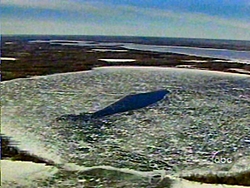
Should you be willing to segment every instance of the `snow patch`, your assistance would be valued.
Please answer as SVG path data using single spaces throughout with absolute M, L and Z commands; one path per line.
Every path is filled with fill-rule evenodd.
M 133 59 L 99 59 L 97 60 L 108 62 L 134 62 L 137 60 Z
M 6 57 L 0 57 L 0 60 L 11 61 L 16 61 L 17 59 L 16 58 Z

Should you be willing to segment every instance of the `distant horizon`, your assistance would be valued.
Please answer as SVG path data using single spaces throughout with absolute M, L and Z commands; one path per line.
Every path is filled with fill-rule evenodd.
M 250 4 L 249 0 L 211 0 L 207 1 L 201 0 L 153 0 L 78 0 L 45 0 L 41 1 L 37 0 L 1 0 L 0 6 L 1 12 L 1 34 L 8 35 L 66 35 L 123 36 L 167 37 L 174 38 L 189 38 L 210 39 L 233 40 L 241 40 L 246 41 L 250 40 L 250 24 L 249 20 L 250 14 Z
M 77 34 L 43 34 L 3 34 L 1 35 L 2 37 L 7 36 L 41 36 L 46 36 L 67 37 L 67 36 L 70 37 L 84 36 L 85 37 L 120 37 L 143 38 L 163 38 L 180 39 L 189 39 L 206 40 L 219 40 L 236 41 L 243 41 L 250 42 L 250 40 L 236 39 L 217 38 L 201 38 L 187 37 L 183 37 L 159 36 L 139 36 L 121 35 L 95 35 Z

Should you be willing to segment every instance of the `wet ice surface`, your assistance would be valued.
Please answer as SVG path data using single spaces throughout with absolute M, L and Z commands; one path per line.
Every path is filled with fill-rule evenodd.
M 2 92 L 2 119 L 3 133 L 13 134 L 9 130 L 12 126 L 12 131 L 22 131 L 29 136 L 29 132 L 36 135 L 36 139 L 59 156 L 64 163 L 74 163 L 80 166 L 89 166 L 106 165 L 121 168 L 128 168 L 141 171 L 165 170 L 169 173 L 189 169 L 214 166 L 215 165 L 211 160 L 211 156 L 214 151 L 224 150 L 237 159 L 242 156 L 250 156 L 250 144 L 244 140 L 249 140 L 250 123 L 250 81 L 249 76 L 238 76 L 231 74 L 224 74 L 193 70 L 126 68 L 105 68 L 92 71 L 72 74 L 63 74 L 51 76 L 16 80 L 3 83 Z M 170 91 L 169 100 L 163 100 L 158 104 L 134 111 L 114 115 L 87 122 L 83 121 L 55 120 L 65 114 L 71 114 L 90 113 L 102 109 L 107 106 L 127 95 L 158 90 L 165 89 Z M 77 176 L 72 178 L 77 180 Z

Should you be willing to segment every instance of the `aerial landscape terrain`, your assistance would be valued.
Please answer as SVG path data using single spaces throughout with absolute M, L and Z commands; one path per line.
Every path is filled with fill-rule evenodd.
M 2 57 L 16 57 L 13 59 L 1 59 L 2 81 L 17 78 L 28 77 L 38 75 L 46 75 L 56 73 L 89 70 L 95 67 L 119 65 L 154 66 L 189 68 L 212 70 L 230 72 L 235 72 L 243 74 L 250 74 L 250 67 L 249 63 L 243 63 L 235 61 L 230 62 L 226 59 L 203 57 L 181 54 L 151 51 L 147 51 L 147 52 L 139 50 L 127 49 L 117 42 L 114 44 L 110 43 L 120 38 L 118 37 L 71 37 L 76 40 L 53 40 L 36 41 L 32 42 L 32 38 L 36 38 L 35 36 L 11 37 L 6 36 L 2 38 L 1 52 L 2 50 Z M 231 45 L 230 48 L 238 48 L 245 51 L 250 51 L 250 46 L 249 42 L 243 43 L 243 45 L 237 44 Z M 127 62 L 117 62 L 101 61 L 101 59 L 135 59 L 135 61 Z M 94 42 L 90 40 L 93 39 L 101 41 L 110 40 L 105 43 L 98 44 L 98 41 Z M 223 43 L 218 46 L 214 45 L 214 47 L 228 47 L 229 45 L 224 46 Z M 48 36 L 38 37 L 42 39 L 52 38 Z M 84 45 L 82 43 L 87 38 L 88 43 Z M 136 40 L 137 38 L 130 37 L 129 40 Z M 84 40 L 80 41 L 75 41 L 80 38 Z M 119 40 L 127 40 L 127 38 L 123 38 Z M 65 37 L 56 36 L 60 39 Z M 207 44 L 206 48 L 212 47 Z M 154 38 L 149 40 L 154 42 Z M 187 41 L 185 45 L 190 45 Z M 30 38 L 30 42 L 26 40 Z M 147 42 L 144 38 L 144 43 Z M 198 44 L 198 47 L 203 45 Z
M 250 186 L 250 31 L 249 17 L 250 5 L 248 0 L 185 0 L 157 0 L 151 1 L 133 0 L 47 0 L 41 1 L 1 0 L 0 6 L 1 12 L 1 67 L 1 187 L 6 188 L 175 188 L 245 188 Z
M 207 183 L 218 183 L 236 185 L 249 185 L 249 148 L 249 114 L 250 80 L 247 72 L 248 64 L 242 63 L 229 63 L 225 60 L 217 58 L 193 56 L 181 54 L 127 49 L 120 44 L 107 42 L 80 40 L 75 41 L 67 40 L 31 40 L 27 37 L 18 36 L 17 39 L 9 37 L 2 46 L 2 57 L 9 57 L 2 61 L 2 77 L 4 81 L 2 85 L 2 156 L 4 160 L 9 159 L 48 165 L 58 169 L 51 178 L 37 181 L 33 186 L 48 187 L 60 187 L 103 186 L 107 187 L 120 185 L 136 187 L 165 187 L 173 185 L 173 180 L 164 174 L 189 180 Z M 154 105 L 144 106 L 139 101 L 131 103 L 124 97 L 125 103 L 121 102 L 123 97 L 158 90 L 165 90 L 167 95 Z M 213 152 L 218 152 L 218 156 L 228 156 L 230 161 L 224 165 L 215 163 L 213 156 Z M 229 68 L 236 68 L 247 71 L 239 74 L 230 73 Z M 10 179 L 4 185 L 13 186 L 17 183 Z M 198 176 L 191 172 L 195 169 L 199 169 Z M 93 118 L 87 119 L 88 114 L 93 114 Z M 125 169 L 137 170 L 131 172 Z M 147 179 L 155 178 L 153 182 Z M 14 68 L 17 64 L 19 69 Z M 14 145 L 17 141 L 19 146 Z M 151 100 L 148 95 L 147 100 Z

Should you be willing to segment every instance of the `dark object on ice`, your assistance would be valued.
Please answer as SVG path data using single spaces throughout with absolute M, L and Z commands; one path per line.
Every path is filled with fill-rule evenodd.
M 155 103 L 165 98 L 167 94 L 171 93 L 170 92 L 166 90 L 160 90 L 156 91 L 144 93 L 141 93 L 127 96 L 110 105 L 105 108 L 98 111 L 92 114 L 86 113 L 85 113 L 78 115 L 71 114 L 69 115 L 64 115 L 56 119 L 59 120 L 69 120 L 74 121 L 78 120 L 87 121 L 104 117 L 119 113 L 130 111 L 143 108 Z
M 168 94 L 169 94 L 169 91 L 165 90 L 160 90 L 151 92 L 137 94 L 131 95 L 129 95 L 121 99 L 105 108 L 94 113 L 93 112 L 92 118 L 98 118 L 115 114 L 124 112 L 138 109 L 146 107 L 157 102 L 161 100 Z

